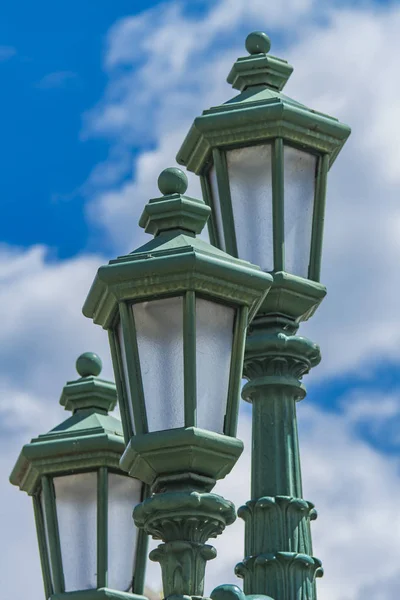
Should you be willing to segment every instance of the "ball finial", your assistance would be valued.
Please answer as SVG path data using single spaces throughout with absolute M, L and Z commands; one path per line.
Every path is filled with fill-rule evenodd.
M 178 194 L 183 194 L 186 192 L 188 185 L 188 180 L 186 174 L 180 169 L 176 167 L 171 167 L 163 170 L 158 178 L 158 186 L 160 191 L 163 195 Z
M 268 53 L 271 47 L 271 43 L 270 39 L 266 33 L 260 31 L 256 31 L 249 34 L 246 39 L 245 46 L 250 55 L 253 55 L 263 53 L 265 54 Z
M 78 373 L 81 377 L 94 376 L 98 376 L 102 369 L 102 362 L 99 356 L 92 352 L 85 352 L 79 356 L 76 362 L 76 369 Z

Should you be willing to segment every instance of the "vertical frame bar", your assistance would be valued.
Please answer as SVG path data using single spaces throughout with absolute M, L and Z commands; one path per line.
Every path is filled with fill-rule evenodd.
M 144 592 L 145 575 L 147 563 L 149 537 L 142 528 L 138 529 L 138 534 L 136 548 L 136 553 L 133 568 L 132 589 L 132 593 L 142 595 Z M 150 487 L 144 484 L 142 488 L 142 495 L 141 502 L 150 496 Z
M 246 334 L 246 330 L 248 322 L 249 310 L 247 306 L 243 306 L 237 310 L 235 320 L 231 360 L 230 369 L 228 391 L 227 413 L 225 417 L 224 432 L 226 435 L 236 437 L 241 388 L 242 370 L 245 348 Z
M 132 406 L 135 422 L 135 430 L 137 434 L 148 433 L 148 426 L 142 377 L 137 340 L 135 322 L 132 307 L 128 307 L 126 303 L 120 302 L 119 307 L 127 365 L 128 379 L 127 383 L 130 387 L 132 402 Z
M 108 471 L 107 467 L 100 467 L 97 472 L 97 588 L 107 587 L 108 581 Z
M 187 291 L 183 300 L 183 345 L 184 367 L 184 409 L 185 427 L 197 426 L 197 400 L 196 357 L 196 297 L 194 291 Z
M 213 149 L 213 157 L 216 173 L 219 196 L 225 241 L 226 251 L 232 255 L 238 257 L 236 236 L 235 232 L 229 179 L 226 156 L 226 153 L 217 148 Z
M 38 495 L 34 495 L 32 498 L 33 502 L 34 514 L 37 534 L 39 551 L 44 587 L 44 589 L 46 600 L 48 600 L 53 593 L 53 589 L 49 559 L 49 552 L 47 546 L 44 521 L 41 504 Z
M 318 159 L 314 204 L 311 242 L 310 255 L 310 259 L 308 275 L 309 279 L 319 282 L 320 278 L 322 251 L 323 235 L 325 211 L 327 180 L 327 176 L 329 168 L 329 155 L 325 154 Z
M 61 549 L 59 532 L 56 508 L 55 492 L 53 483 L 49 476 L 42 476 L 42 487 L 44 514 L 46 520 L 47 528 L 49 551 L 49 555 L 53 580 L 54 593 L 61 593 L 65 592 L 65 584 L 62 561 Z
M 120 408 L 121 418 L 125 443 L 127 445 L 134 434 L 128 403 L 129 399 L 127 398 L 126 391 L 127 382 L 125 380 L 124 372 L 119 341 L 115 330 L 111 328 L 108 332 L 113 368 L 115 376 L 115 380 L 118 400 Z
M 284 245 L 284 147 L 282 138 L 278 138 L 273 141 L 272 148 L 272 183 L 273 237 L 274 267 L 274 271 L 283 271 L 285 268 Z
M 216 247 L 221 248 L 221 241 L 219 238 L 218 227 L 217 229 L 215 210 L 215 201 L 212 193 L 211 186 L 209 178 L 209 173 L 200 175 L 200 180 L 203 198 L 205 202 L 211 209 L 211 215 L 207 223 L 208 231 L 211 244 Z

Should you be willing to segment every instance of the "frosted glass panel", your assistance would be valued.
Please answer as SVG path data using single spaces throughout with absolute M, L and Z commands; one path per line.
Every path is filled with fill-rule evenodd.
M 131 592 L 133 567 L 136 553 L 137 530 L 132 517 L 133 509 L 141 500 L 142 483 L 136 479 L 120 475 L 108 473 L 109 496 L 108 535 L 108 587 L 120 591 Z
M 136 326 L 140 363 L 143 381 L 149 431 L 165 430 L 184 426 L 184 394 L 183 371 L 183 301 L 182 297 L 171 298 L 135 304 L 133 310 Z
M 285 145 L 284 150 L 284 230 L 285 252 L 285 271 L 307 278 L 310 253 L 315 182 L 316 164 L 316 156 L 310 154 Z
M 56 504 L 66 591 L 93 589 L 97 587 L 97 474 L 92 472 L 53 478 L 56 498 Z
M 235 309 L 199 298 L 196 298 L 196 348 L 197 370 L 197 424 L 199 428 L 211 430 L 219 433 L 223 433 L 224 418 L 226 413 L 228 386 L 233 337 L 233 328 Z
M 130 390 L 129 380 L 128 375 L 126 354 L 123 335 L 121 323 L 119 323 L 118 328 L 118 339 L 120 346 L 122 362 L 123 369 L 124 373 L 125 387 L 126 398 L 128 403 L 129 413 L 133 432 L 135 432 L 135 426 L 133 412 L 133 405 Z
M 220 248 L 225 251 L 226 250 L 225 239 L 223 229 L 223 224 L 220 203 L 218 189 L 215 166 L 210 169 L 210 175 L 209 173 L 211 190 L 213 198 L 214 212 L 213 218 L 215 218 L 215 222 L 216 226 L 219 236 L 220 244 Z
M 271 163 L 271 144 L 238 149 L 227 152 L 227 161 L 233 213 L 234 219 L 238 253 L 239 258 L 247 260 L 259 266 L 266 271 L 273 271 L 273 239 L 272 216 L 272 186 Z

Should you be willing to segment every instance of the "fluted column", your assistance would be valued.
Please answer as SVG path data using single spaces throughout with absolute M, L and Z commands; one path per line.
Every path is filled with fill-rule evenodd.
M 248 381 L 243 390 L 243 398 L 253 404 L 251 500 L 239 509 L 239 516 L 245 520 L 245 558 L 236 568 L 236 574 L 244 579 L 244 591 L 248 594 L 267 594 L 276 600 L 315 600 L 315 577 L 322 575 L 321 562 L 313 556 L 310 526 L 310 521 L 316 518 L 316 512 L 313 504 L 303 499 L 296 413 L 296 402 L 304 398 L 306 392 L 301 380 L 303 375 L 321 361 L 319 347 L 306 338 L 294 335 L 297 328 L 291 321 L 275 318 L 258 317 L 253 323 L 247 342 L 244 369 L 244 374 Z

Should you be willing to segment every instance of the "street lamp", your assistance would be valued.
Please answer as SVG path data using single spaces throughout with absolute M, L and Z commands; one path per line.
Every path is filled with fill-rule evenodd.
M 143 500 L 144 488 L 142 482 L 126 475 L 119 467 L 119 460 L 125 447 L 120 421 L 107 413 L 114 409 L 117 400 L 115 385 L 98 377 L 101 371 L 101 360 L 95 353 L 85 353 L 77 359 L 76 367 L 80 378 L 65 385 L 59 403 L 74 414 L 48 433 L 39 436 L 23 447 L 10 478 L 11 483 L 32 496 L 46 599 L 59 600 L 127 600 L 146 600 L 140 595 L 143 591 L 148 537 L 132 523 L 132 505 Z
M 249 594 L 267 593 L 277 600 L 315 599 L 315 577 L 322 575 L 321 562 L 312 555 L 310 521 L 316 517 L 314 506 L 302 498 L 302 492 L 295 402 L 305 397 L 305 390 L 300 379 L 321 360 L 319 348 L 309 340 L 295 335 L 300 323 L 313 314 L 326 293 L 324 286 L 319 284 L 327 174 L 351 130 L 334 118 L 310 109 L 283 94 L 282 90 L 293 69 L 286 61 L 269 55 L 270 41 L 265 33 L 255 32 L 246 37 L 246 45 L 249 55 L 236 61 L 227 79 L 241 93 L 224 104 L 205 111 L 194 122 L 177 155 L 177 162 L 200 176 L 204 198 L 212 211 L 209 228 L 212 243 L 235 256 L 258 264 L 273 276 L 273 284 L 248 332 L 243 374 L 249 380 L 242 392 L 243 398 L 252 403 L 253 425 L 251 500 L 238 512 L 245 521 L 245 558 L 236 568 L 237 575 L 244 579 L 244 591 Z
M 162 197 L 150 200 L 144 210 L 139 223 L 146 231 L 155 235 L 154 239 L 128 255 L 120 257 L 99 269 L 83 309 L 84 314 L 108 331 L 121 412 L 128 445 L 121 460 L 121 467 L 150 486 L 153 495 L 134 509 L 135 523 L 163 543 L 149 557 L 161 563 L 165 597 L 178 594 L 202 596 L 206 561 L 215 556 L 215 549 L 205 544 L 209 537 L 215 537 L 236 518 L 232 503 L 210 492 L 216 481 L 229 473 L 242 451 L 242 442 L 235 439 L 246 326 L 261 305 L 273 279 L 258 267 L 234 258 L 196 237 L 207 221 L 210 211 L 203 201 L 186 196 L 187 178 L 180 169 L 172 168 L 161 172 L 158 182 Z

